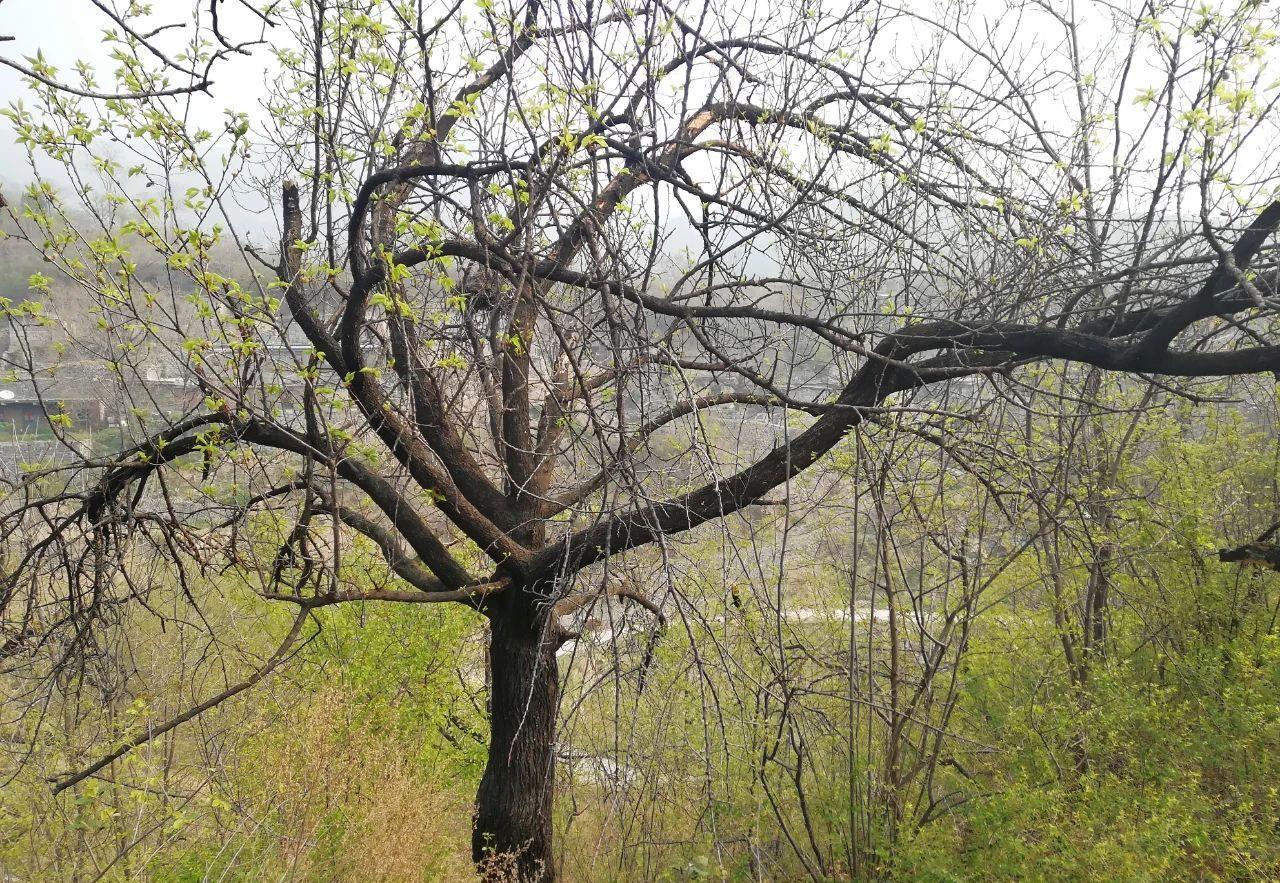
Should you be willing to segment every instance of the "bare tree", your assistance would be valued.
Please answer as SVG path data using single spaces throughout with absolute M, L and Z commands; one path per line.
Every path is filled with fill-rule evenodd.
M 262 597 L 299 608 L 293 629 L 261 670 L 178 718 L 155 724 L 57 787 L 68 788 L 131 748 L 267 676 L 323 607 L 367 601 L 466 604 L 489 622 L 489 761 L 477 795 L 473 856 L 494 878 L 554 879 L 551 811 L 563 613 L 609 595 L 661 614 L 660 605 L 618 579 L 627 558 L 768 499 L 864 423 L 940 409 L 932 389 L 965 378 L 975 385 L 1044 359 L 1172 379 L 1280 371 L 1274 263 L 1266 246 L 1276 227 L 1273 100 L 1263 74 L 1275 40 L 1257 3 L 1218 13 L 1179 5 L 1092 8 L 1080 21 L 1051 4 L 1015 3 L 993 18 L 861 2 L 834 15 L 805 4 L 724 9 L 721 4 L 482 2 L 474 19 L 454 4 L 311 0 L 276 10 L 272 42 L 280 65 L 261 145 L 237 122 L 218 135 L 192 127 L 174 97 L 156 89 L 127 106 L 71 94 L 34 75 L 29 106 L 9 110 L 21 138 L 69 172 L 86 221 L 47 183 L 13 220 L 70 282 L 94 295 L 98 327 L 77 344 L 77 357 L 107 363 L 137 404 L 125 421 L 135 440 L 116 453 L 25 476 L 6 496 L 2 530 L 30 544 L 5 560 L 4 623 L 16 634 L 62 632 L 70 655 L 108 612 L 143 594 L 131 571 L 148 543 L 170 559 L 226 563 L 254 580 Z M 726 410 L 732 420 L 770 411 L 804 423 L 779 444 L 718 447 L 708 425 Z M 199 393 L 182 407 L 149 405 L 145 366 L 171 358 Z M 263 227 L 233 205 L 256 185 L 279 195 L 280 234 L 274 256 L 254 244 Z M 342 568 L 344 543 L 358 535 L 377 545 L 387 564 L 386 584 Z M 134 252 L 163 256 L 163 279 L 139 279 Z M 5 308 L 15 324 L 41 320 L 32 302 Z M 50 423 L 66 439 L 74 424 L 51 403 Z M 1048 47 L 1017 42 L 1024 27 L 1047 35 Z M 880 545 L 886 590 L 893 586 L 887 539 Z M 82 132 L 118 135 L 116 154 Z M 895 717 L 895 737 L 928 740 Z M 925 772 L 899 769 L 896 789 Z

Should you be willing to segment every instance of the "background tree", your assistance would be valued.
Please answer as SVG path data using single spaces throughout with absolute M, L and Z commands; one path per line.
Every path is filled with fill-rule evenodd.
M 473 857 L 492 874 L 551 880 L 554 750 L 560 680 L 556 651 L 575 631 L 563 618 L 612 597 L 662 616 L 662 607 L 628 578 L 628 567 L 697 528 L 770 500 L 855 430 L 872 424 L 938 437 L 922 420 L 956 416 L 938 404 L 958 380 L 980 395 L 1028 364 L 1054 359 L 1148 378 L 1222 377 L 1280 370 L 1270 238 L 1280 220 L 1274 185 L 1270 14 L 1249 1 L 1218 12 L 1188 5 L 1099 7 L 1077 21 L 1051 4 L 1013 4 L 1004 18 L 977 19 L 863 3 L 833 14 L 803 5 L 755 10 L 645 3 L 440 5 L 312 0 L 274 11 L 270 41 L 280 67 L 258 135 L 242 111 L 214 133 L 163 89 L 128 103 L 68 92 L 38 75 L 8 117 L 31 153 L 35 183 L 13 217 L 22 237 L 95 302 L 75 358 L 107 365 L 131 402 L 118 418 L 132 439 L 119 449 L 27 475 L 9 490 L 2 523 L 11 538 L 2 615 L 14 635 L 56 636 L 67 660 L 84 650 L 98 627 L 159 579 L 148 544 L 173 563 L 163 578 L 184 581 L 183 561 L 226 567 L 268 599 L 298 608 L 278 649 L 253 673 L 60 779 L 64 789 L 261 679 L 287 659 L 321 609 L 364 601 L 463 604 L 488 620 L 490 744 L 476 804 Z M 710 422 L 728 407 L 736 420 L 780 411 L 788 422 L 780 438 L 721 446 Z M 278 205 L 278 247 L 266 250 L 261 219 L 235 207 L 255 185 Z M 198 395 L 161 404 L 146 369 L 172 362 Z M 884 591 L 894 588 L 887 488 L 875 500 Z M 362 583 L 348 562 L 355 541 L 380 550 L 385 571 Z M 1086 634 L 1103 643 L 1098 598 L 1109 568 L 1100 546 Z M 15 327 L 46 321 L 34 296 L 5 307 Z M 911 778 L 890 747 L 890 807 Z M 50 402 L 52 432 L 69 444 L 75 421 Z M 141 278 L 136 257 L 149 252 L 165 261 L 160 279 Z M 1024 50 L 1013 36 L 1031 26 L 1050 44 Z M 39 382 L 51 367 L 27 361 L 10 366 Z M 890 720 L 891 745 L 908 736 L 906 715 Z M 73 186 L 59 189 L 42 176 L 57 165 Z

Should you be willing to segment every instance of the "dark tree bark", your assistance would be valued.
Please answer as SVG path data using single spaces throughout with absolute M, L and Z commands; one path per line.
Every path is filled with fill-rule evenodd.
M 1254 542 L 1230 549 L 1223 549 L 1219 551 L 1219 560 L 1225 563 L 1239 563 L 1257 566 L 1274 570 L 1280 570 L 1280 546 L 1263 542 Z
M 486 880 L 546 883 L 555 879 L 552 851 L 552 815 L 555 723 L 560 692 L 556 656 L 558 636 L 549 614 L 526 609 L 528 593 L 510 593 L 491 614 L 491 633 L 488 663 L 491 685 L 491 732 L 487 764 L 478 790 L 472 844 L 473 856 Z

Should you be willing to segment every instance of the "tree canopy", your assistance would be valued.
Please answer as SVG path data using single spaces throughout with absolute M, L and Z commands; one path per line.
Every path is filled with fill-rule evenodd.
M 40 385 L 78 363 L 107 368 L 115 441 L 11 481 L 0 514 L 7 549 L 0 619 L 14 635 L 56 635 L 67 659 L 160 580 L 187 582 L 191 565 L 232 569 L 264 599 L 297 608 L 293 625 L 260 668 L 170 720 L 154 723 L 59 781 L 65 789 L 221 700 L 253 687 L 289 656 L 320 608 L 362 602 L 461 603 L 488 620 L 491 733 L 472 846 L 477 863 L 511 855 L 520 879 L 552 879 L 551 815 L 560 644 L 576 636 L 564 617 L 603 597 L 632 604 L 661 620 L 663 608 L 628 576 L 629 562 L 726 516 L 788 500 L 795 479 L 866 426 L 946 442 L 948 421 L 964 421 L 1034 366 L 1066 362 L 1180 390 L 1185 380 L 1280 372 L 1273 235 L 1278 224 L 1273 15 L 1261 5 L 1008 3 L 996 16 L 935 4 L 763 5 L 529 2 L 423 3 L 309 0 L 254 9 L 277 72 L 256 109 L 232 95 L 219 129 L 205 99 L 155 78 L 185 71 L 198 94 L 239 50 L 215 24 L 172 58 L 150 46 L 146 11 L 108 12 L 120 29 L 115 86 L 67 85 L 44 60 L 27 65 L 28 91 L 4 112 L 31 158 L 29 188 L 10 200 L 10 233 L 50 264 L 3 307 L 16 339 L 5 369 Z M 88 300 L 53 356 L 22 343 L 57 311 L 56 285 Z M 769 439 L 726 444 L 720 428 L 772 417 L 780 430 Z M 53 436 L 69 445 L 80 427 L 56 398 L 44 402 Z M 379 573 L 356 548 L 379 552 Z

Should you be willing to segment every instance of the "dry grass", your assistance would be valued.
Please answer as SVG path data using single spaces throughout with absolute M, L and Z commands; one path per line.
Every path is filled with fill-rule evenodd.
M 358 709 L 335 689 L 317 694 L 284 731 L 294 735 L 294 741 L 270 745 L 253 763 L 262 804 L 272 809 L 271 829 L 279 835 L 274 871 L 285 879 L 318 883 L 352 883 L 377 880 L 387 883 L 475 881 L 469 853 L 470 797 L 456 782 L 431 781 L 413 761 L 413 746 L 395 744 L 390 734 L 372 735 L 354 724 Z

